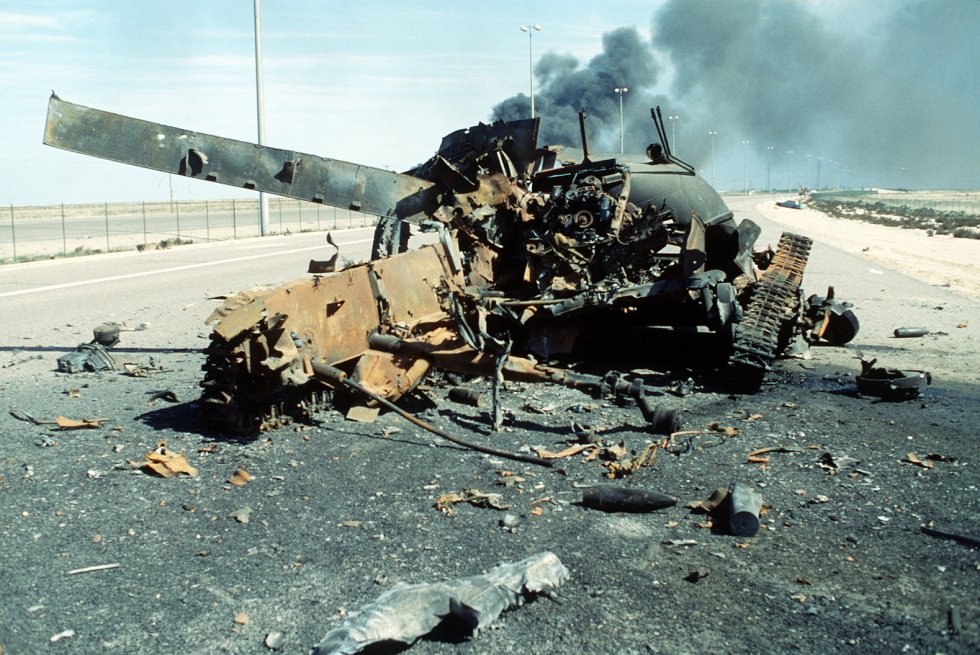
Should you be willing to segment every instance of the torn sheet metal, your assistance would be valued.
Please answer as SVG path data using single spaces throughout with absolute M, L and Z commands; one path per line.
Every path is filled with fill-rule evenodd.
M 376 600 L 352 614 L 338 626 L 328 632 L 311 651 L 311 655 L 352 655 L 380 642 L 397 642 L 409 645 L 430 632 L 445 619 L 451 616 L 460 619 L 475 632 L 491 624 L 502 612 L 536 596 L 551 594 L 571 576 L 569 572 L 554 553 L 544 552 L 515 563 L 503 564 L 485 574 L 462 578 L 442 583 L 400 585 L 384 593 Z

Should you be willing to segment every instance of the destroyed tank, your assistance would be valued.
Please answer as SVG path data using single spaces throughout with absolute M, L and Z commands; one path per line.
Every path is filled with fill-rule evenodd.
M 822 340 L 840 346 L 856 336 L 858 319 L 832 295 L 804 299 L 800 285 L 812 242 L 804 236 L 784 232 L 775 251 L 754 252 L 760 228 L 750 220 L 736 221 L 720 195 L 670 150 L 659 108 L 650 111 L 660 141 L 647 147 L 646 157 L 593 157 L 588 146 L 585 112 L 580 113 L 581 150 L 536 144 L 540 118 L 477 125 L 445 136 L 435 156 L 411 170 L 401 173 L 169 127 L 72 104 L 51 95 L 44 142 L 55 147 L 184 176 L 378 215 L 371 261 L 334 270 L 333 261 L 311 261 L 309 275 L 273 289 L 248 290 L 226 299 L 207 321 L 214 326 L 203 369 L 201 407 L 223 429 L 248 433 L 279 425 L 299 413 L 310 414 L 335 399 L 334 392 L 352 388 L 379 402 L 391 402 L 411 391 L 433 369 L 492 377 L 498 425 L 498 383 L 504 378 L 552 382 L 600 393 L 643 390 L 643 383 L 617 375 L 595 376 L 541 363 L 572 353 L 584 332 L 601 332 L 607 342 L 626 341 L 630 330 L 655 326 L 705 328 L 718 336 L 728 376 L 746 391 L 756 389 L 775 358 L 790 344 Z M 407 250 L 412 227 L 435 233 L 435 243 Z M 629 346 L 642 358 L 643 343 Z

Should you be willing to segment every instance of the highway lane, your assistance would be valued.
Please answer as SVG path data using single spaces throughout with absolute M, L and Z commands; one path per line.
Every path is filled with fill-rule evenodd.
M 150 348 L 198 348 L 207 345 L 205 320 L 219 301 L 209 299 L 260 285 L 273 286 L 304 276 L 310 259 L 327 259 L 335 252 L 326 242 L 325 233 L 305 233 L 291 236 L 256 238 L 208 244 L 197 244 L 141 253 L 135 251 L 75 258 L 50 260 L 0 267 L 0 311 L 6 319 L 0 325 L 0 351 L 19 348 L 71 347 L 91 338 L 92 327 L 111 320 L 132 327 L 149 324 L 148 329 L 124 333 L 120 347 Z M 373 227 L 333 232 L 343 260 L 360 261 L 369 256 Z
M 109 320 L 133 327 L 148 323 L 146 330 L 124 333 L 119 348 L 147 349 L 202 348 L 207 345 L 209 329 L 203 322 L 220 302 L 212 299 L 259 285 L 274 286 L 305 275 L 309 259 L 327 259 L 332 253 L 322 232 L 183 246 L 161 251 L 115 253 L 96 256 L 0 266 L 0 354 L 19 349 L 64 351 L 90 339 L 92 327 Z M 980 374 L 973 366 L 968 330 L 956 330 L 958 323 L 980 325 L 980 304 L 941 288 L 920 282 L 898 272 L 887 270 L 859 256 L 842 253 L 830 244 L 816 242 L 803 280 L 807 292 L 822 294 L 833 284 L 839 296 L 854 303 L 863 328 L 854 345 L 889 351 L 889 366 L 915 367 L 921 354 L 935 354 L 949 359 L 945 374 L 977 382 Z M 758 215 L 759 196 L 725 198 L 738 219 L 752 218 L 764 229 L 757 246 L 775 245 L 783 228 Z M 334 231 L 343 259 L 356 261 L 368 258 L 373 228 Z M 893 328 L 918 324 L 950 336 L 940 340 L 902 340 L 900 349 L 891 336 Z M 853 369 L 856 351 L 844 351 L 842 363 Z M 793 230 L 806 234 L 804 223 Z

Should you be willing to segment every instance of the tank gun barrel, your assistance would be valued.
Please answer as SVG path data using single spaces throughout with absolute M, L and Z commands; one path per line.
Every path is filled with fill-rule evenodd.
M 420 178 L 363 165 L 200 133 L 120 115 L 67 102 L 52 94 L 49 103 L 43 142 L 48 145 L 74 152 L 164 172 L 382 216 L 395 216 L 404 220 L 418 221 L 436 207 L 434 184 Z

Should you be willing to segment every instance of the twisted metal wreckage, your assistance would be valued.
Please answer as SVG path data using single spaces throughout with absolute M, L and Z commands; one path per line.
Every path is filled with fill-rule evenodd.
M 643 382 L 615 374 L 595 376 L 539 363 L 570 352 L 585 330 L 599 328 L 613 340 L 632 328 L 654 326 L 702 326 L 714 332 L 724 345 L 730 375 L 749 391 L 756 389 L 773 360 L 793 342 L 848 343 L 856 334 L 859 324 L 850 309 L 832 296 L 804 298 L 800 287 L 812 240 L 784 232 L 775 251 L 754 252 L 760 228 L 750 220 L 737 221 L 718 193 L 670 151 L 659 109 L 650 111 L 661 142 L 649 145 L 645 157 L 592 158 L 581 112 L 582 151 L 537 145 L 539 118 L 479 125 L 447 134 L 434 157 L 405 174 L 163 126 L 73 104 L 51 95 L 44 143 L 64 149 L 171 173 L 379 215 L 371 261 L 334 271 L 334 261 L 310 261 L 310 276 L 270 289 L 244 291 L 226 299 L 208 320 L 214 326 L 204 368 L 201 404 L 221 428 L 248 433 L 275 426 L 293 413 L 315 411 L 338 390 L 354 390 L 386 405 L 413 390 L 432 368 L 491 377 L 494 382 L 494 423 L 500 427 L 500 380 L 546 381 L 599 393 L 644 394 Z M 438 234 L 438 242 L 408 251 L 410 225 Z

